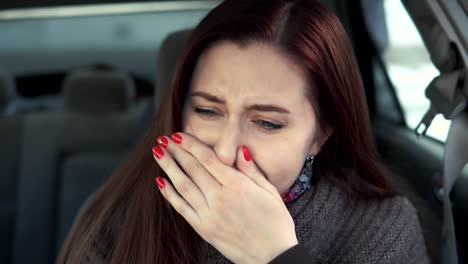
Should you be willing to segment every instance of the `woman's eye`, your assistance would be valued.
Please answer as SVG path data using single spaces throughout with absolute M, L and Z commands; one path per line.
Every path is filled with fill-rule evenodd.
M 253 122 L 255 123 L 263 129 L 269 131 L 277 130 L 283 128 L 284 126 L 280 124 L 276 124 L 268 121 L 262 120 L 258 120 Z
M 267 131 L 270 132 L 280 129 L 284 127 L 284 125 L 278 124 L 271 122 L 263 120 L 255 120 L 254 123 L 262 129 Z M 194 110 L 197 114 L 206 119 L 215 118 L 220 115 L 220 114 L 214 111 L 206 109 L 195 107 Z
M 215 111 L 199 108 L 195 108 L 195 112 L 200 115 L 204 117 L 212 118 L 213 117 L 218 115 L 218 113 L 214 112 Z

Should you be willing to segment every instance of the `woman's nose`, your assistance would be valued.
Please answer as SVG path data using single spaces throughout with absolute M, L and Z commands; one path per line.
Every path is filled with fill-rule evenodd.
M 215 142 L 214 147 L 215 152 L 220 160 L 220 161 L 229 166 L 233 166 L 235 164 L 237 155 L 237 150 L 241 143 L 240 140 L 240 132 L 235 129 L 229 128 L 225 128 L 219 136 L 217 142 Z

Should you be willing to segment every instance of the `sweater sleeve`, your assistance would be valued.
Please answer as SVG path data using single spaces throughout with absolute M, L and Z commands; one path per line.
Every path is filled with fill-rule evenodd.
M 268 263 L 271 264 L 302 264 L 309 263 L 307 260 L 311 259 L 311 257 L 307 251 L 302 245 L 299 244 L 292 247 L 273 259 L 273 260 Z

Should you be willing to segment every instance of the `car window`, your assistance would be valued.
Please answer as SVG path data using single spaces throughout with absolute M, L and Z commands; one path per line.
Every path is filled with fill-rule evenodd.
M 388 32 L 388 44 L 385 50 L 382 51 L 382 56 L 390 78 L 395 88 L 397 97 L 402 107 L 406 122 L 410 129 L 414 129 L 418 125 L 429 106 L 429 101 L 425 96 L 425 90 L 428 85 L 439 73 L 431 61 L 429 53 L 424 45 L 419 33 L 400 0 L 384 0 L 385 20 Z M 427 135 L 441 141 L 445 141 L 449 129 L 450 121 L 446 120 L 442 115 L 437 115 L 427 132 Z
M 41 17 L 40 10 L 26 10 L 15 12 L 3 12 L 1 17 L 16 16 L 23 16 L 13 19 L 0 20 L 0 32 L 2 32 L 2 41 L 0 41 L 0 65 L 16 76 L 52 72 L 87 65 L 104 62 L 115 65 L 130 71 L 150 80 L 154 79 L 154 73 L 157 51 L 162 40 L 170 33 L 182 29 L 194 27 L 215 4 L 212 0 L 210 3 L 196 2 L 181 2 L 174 6 L 170 3 L 136 3 L 107 5 L 102 8 L 94 8 L 90 9 L 83 6 L 78 6 L 47 10 L 49 15 L 55 12 L 63 12 L 57 16 Z M 106 13 L 97 14 L 101 11 Z

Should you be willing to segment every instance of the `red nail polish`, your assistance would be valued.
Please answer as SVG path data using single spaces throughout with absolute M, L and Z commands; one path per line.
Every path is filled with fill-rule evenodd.
M 246 146 L 244 144 L 242 147 L 243 154 L 246 161 L 250 161 L 251 159 L 250 153 L 249 152 Z
M 164 152 L 161 147 L 157 146 L 154 146 L 152 149 L 153 155 L 156 156 L 157 159 L 160 159 L 162 156 L 163 158 Z
M 165 148 L 167 148 L 168 143 L 168 139 L 167 141 L 166 137 L 162 136 L 158 136 L 156 142 L 157 140 L 157 144 Z
M 182 141 L 182 137 L 181 135 L 177 133 L 173 133 L 171 136 L 171 138 L 176 144 L 180 144 Z
M 163 189 L 165 185 L 164 179 L 162 177 L 158 176 L 156 178 L 156 182 L 158 186 L 159 189 Z

